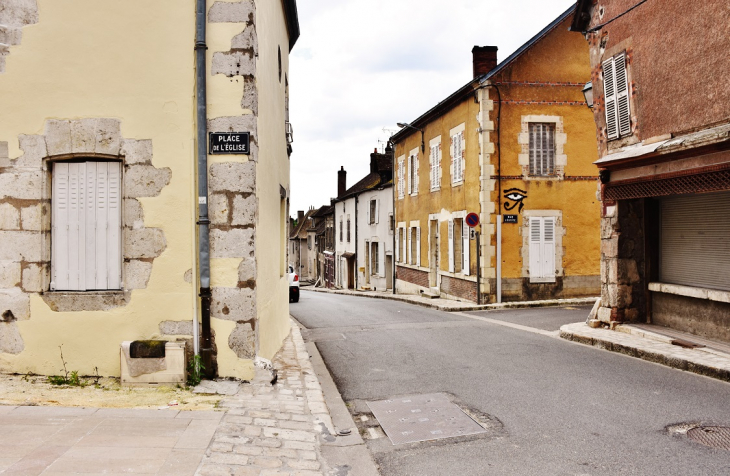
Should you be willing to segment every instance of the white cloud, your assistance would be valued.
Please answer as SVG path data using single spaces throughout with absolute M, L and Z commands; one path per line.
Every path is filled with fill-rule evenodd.
M 337 192 L 337 172 L 343 165 L 348 173 L 348 187 L 361 178 L 369 171 L 369 154 L 389 137 L 383 128 L 396 129 L 396 122 L 411 121 L 468 82 L 472 76 L 471 50 L 474 45 L 495 45 L 499 47 L 498 60 L 502 60 L 576 2 L 569 0 L 515 0 L 511 2 L 492 0 L 451 0 L 447 2 L 431 0 L 300 0 L 297 3 L 301 34 L 290 58 L 290 91 L 291 119 L 295 129 L 294 151 L 291 158 L 291 211 L 326 205 Z

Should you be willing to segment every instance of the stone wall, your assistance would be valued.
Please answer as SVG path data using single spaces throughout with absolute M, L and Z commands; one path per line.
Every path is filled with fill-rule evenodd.
M 408 267 L 400 266 L 396 266 L 397 280 L 402 280 L 425 288 L 429 288 L 429 276 L 428 272 Z
M 89 118 L 72 120 L 47 120 L 43 135 L 19 135 L 19 145 L 23 154 L 12 160 L 8 158 L 0 166 L 0 282 L 0 352 L 19 353 L 24 349 L 14 321 L 31 319 L 30 294 L 39 294 L 52 311 L 83 311 L 104 310 L 126 305 L 130 300 L 132 290 L 146 288 L 156 258 L 164 251 L 167 245 L 162 229 L 145 227 L 143 208 L 137 197 L 156 197 L 171 180 L 171 169 L 152 166 L 152 141 L 122 138 L 119 120 L 103 118 Z M 73 159 L 91 160 L 100 159 L 120 160 L 123 165 L 123 213 L 122 217 L 123 289 L 118 291 L 92 292 L 49 292 L 51 265 L 51 206 L 52 162 Z

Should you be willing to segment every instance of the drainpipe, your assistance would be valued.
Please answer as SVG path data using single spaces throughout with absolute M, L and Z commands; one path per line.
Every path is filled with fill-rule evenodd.
M 358 251 L 359 247 L 358 236 L 358 206 L 359 196 L 355 194 L 355 274 L 354 272 L 355 278 L 355 290 L 359 289 L 358 288 L 358 284 L 359 266 L 358 268 L 359 260 L 359 256 Z
M 207 128 L 206 64 L 206 0 L 196 0 L 196 27 L 195 50 L 196 72 L 196 107 L 198 180 L 198 228 L 199 258 L 198 267 L 199 271 L 201 319 L 202 323 L 202 339 L 201 358 L 204 368 L 205 377 L 215 377 L 210 320 L 211 293 L 210 282 L 210 265 L 208 199 Z

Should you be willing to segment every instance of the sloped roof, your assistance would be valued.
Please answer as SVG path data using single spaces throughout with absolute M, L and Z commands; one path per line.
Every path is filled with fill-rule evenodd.
M 314 209 L 309 209 L 305 214 L 301 222 L 297 224 L 297 226 L 292 229 L 290 233 L 290 239 L 298 238 L 303 239 L 307 239 L 307 231 L 306 233 L 307 228 L 306 224 L 308 224 L 310 217 L 315 211 Z

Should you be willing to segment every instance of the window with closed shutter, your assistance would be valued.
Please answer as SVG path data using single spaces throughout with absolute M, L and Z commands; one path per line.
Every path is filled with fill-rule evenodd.
M 631 128 L 629 98 L 629 84 L 626 63 L 626 57 L 624 52 L 614 57 L 608 59 L 602 63 L 606 122 L 606 134 L 608 139 L 614 139 L 631 134 Z
M 555 174 L 555 123 L 529 123 L 529 174 L 535 176 L 550 176 Z
M 121 269 L 122 256 L 121 251 L 121 165 L 117 162 L 61 162 L 53 164 L 52 199 L 52 270 L 51 290 L 76 291 L 121 289 L 122 282 Z
M 555 217 L 529 217 L 529 231 L 530 235 L 529 246 L 529 264 L 530 282 L 555 282 Z

